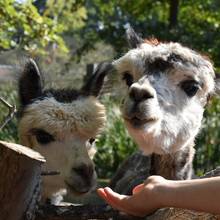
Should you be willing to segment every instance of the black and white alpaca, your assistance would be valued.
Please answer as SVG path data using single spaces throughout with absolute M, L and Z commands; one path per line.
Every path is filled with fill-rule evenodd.
M 215 91 L 215 79 L 213 66 L 210 60 L 193 50 L 183 46 L 178 43 L 163 43 L 159 42 L 155 39 L 144 40 L 135 33 L 133 29 L 129 28 L 127 32 L 128 41 L 132 49 L 119 59 L 114 61 L 113 65 L 125 85 L 124 89 L 125 95 L 121 109 L 124 120 L 129 133 L 134 139 L 141 150 L 147 155 L 151 155 L 151 162 L 150 175 L 161 175 L 169 179 L 189 179 L 192 175 L 192 162 L 194 155 L 194 140 L 200 129 L 203 116 L 204 108 L 210 96 Z
M 19 79 L 20 114 L 19 125 L 19 135 L 21 144 L 29 147 L 39 152 L 46 158 L 46 162 L 43 168 L 49 171 L 59 171 L 60 175 L 47 177 L 46 175 L 43 179 L 43 199 L 50 198 L 55 205 L 62 200 L 62 196 L 69 192 L 80 195 L 84 194 L 94 189 L 96 185 L 96 173 L 92 159 L 95 153 L 94 141 L 97 134 L 103 129 L 105 121 L 105 107 L 98 101 L 97 97 L 102 87 L 103 81 L 111 65 L 102 63 L 98 66 L 95 73 L 81 89 L 77 91 L 72 89 L 64 89 L 58 90 L 50 89 L 44 90 L 43 77 L 37 65 L 34 60 L 29 59 L 26 63 Z

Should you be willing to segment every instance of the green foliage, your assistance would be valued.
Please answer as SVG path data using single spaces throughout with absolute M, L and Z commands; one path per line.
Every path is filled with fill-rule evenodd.
M 219 14 L 220 6 L 220 2 L 216 0 L 211 1 L 209 0 L 204 1 L 200 0 L 193 1 L 193 0 L 183 1 L 180 6 L 181 8 L 179 16 L 180 23 L 174 40 L 182 42 L 200 51 L 210 55 L 214 61 L 216 66 L 219 67 L 220 65 L 220 59 L 219 61 L 220 51 L 219 49 L 220 45 L 220 28 L 219 30 L 220 24 L 220 12 Z
M 72 1 L 66 0 L 47 0 L 47 7 L 44 12 L 44 16 L 50 17 L 54 17 L 54 22 L 58 23 L 62 30 L 63 31 L 74 30 L 72 29 L 76 30 L 83 27 L 84 25 L 84 21 L 87 17 L 86 8 L 85 10 L 84 4 L 84 0 L 76 0 Z
M 196 153 L 194 163 L 194 167 L 196 171 L 197 174 L 203 174 L 203 173 L 213 169 L 220 165 L 220 147 L 219 149 L 220 141 L 220 130 L 217 128 L 220 128 L 220 100 L 216 98 L 213 98 L 212 102 L 208 107 L 205 112 L 204 117 L 202 130 L 198 136 L 196 143 Z
M 54 0 L 47 1 L 47 5 L 43 8 L 41 13 L 38 11 L 41 9 L 36 8 L 33 1 L 27 0 L 21 3 L 19 1 L 9 0 L 0 0 L 0 46 L 1 50 L 6 50 L 18 47 L 27 51 L 34 56 L 37 53 L 46 54 L 47 52 L 46 47 L 50 46 L 52 43 L 56 43 L 57 47 L 63 52 L 68 52 L 68 49 L 63 39 L 62 33 L 72 26 L 70 24 L 74 25 L 74 28 L 78 28 L 82 26 L 84 22 L 83 21 L 86 17 L 86 11 L 83 5 L 83 1 L 56 1 L 56 5 Z
M 218 0 L 195 0 L 180 1 L 178 19 L 178 25 L 173 28 L 169 28 L 169 19 L 170 1 L 158 0 L 155 1 L 151 0 L 127 1 L 124 0 L 120 1 L 108 1 L 94 0 L 92 1 L 87 1 L 88 18 L 85 26 L 82 30 L 85 40 L 82 47 L 79 52 L 81 53 L 92 46 L 96 41 L 103 40 L 108 44 L 112 45 L 116 52 L 116 56 L 119 56 L 128 49 L 127 43 L 125 39 L 125 28 L 129 23 L 138 32 L 144 35 L 144 37 L 149 37 L 154 36 L 163 41 L 177 41 L 198 50 L 209 54 L 214 60 L 217 66 L 220 66 L 220 49 L 220 27 L 219 29 L 220 21 L 220 4 Z
M 108 96 L 103 99 L 103 103 L 106 107 L 107 111 L 107 122 L 105 130 L 96 143 L 98 151 L 95 158 L 96 169 L 100 178 L 110 178 L 114 173 L 117 169 L 123 160 L 133 153 L 136 148 L 134 143 L 129 136 L 123 122 L 123 119 L 121 118 L 120 111 L 118 107 L 119 105 L 113 98 Z

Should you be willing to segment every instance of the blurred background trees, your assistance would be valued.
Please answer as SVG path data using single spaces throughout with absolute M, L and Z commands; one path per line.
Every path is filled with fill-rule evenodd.
M 111 60 L 118 57 L 128 50 L 124 32 L 129 24 L 144 37 L 154 36 L 163 41 L 176 41 L 209 55 L 214 62 L 217 72 L 220 67 L 220 0 L 214 0 L 123 0 L 119 1 L 113 0 L 25 0 L 0 0 L 0 64 L 14 64 L 22 56 L 28 54 L 38 60 L 45 71 L 47 86 L 69 86 L 78 87 L 85 74 L 86 64 L 98 62 L 105 60 Z M 105 132 L 97 141 L 99 152 L 95 159 L 100 177 L 110 177 L 124 158 L 134 151 L 136 147 L 124 128 L 117 105 L 118 101 L 116 97 L 107 95 L 102 99 L 108 109 L 108 124 Z M 197 139 L 196 147 L 197 151 L 194 166 L 197 174 L 201 174 L 205 171 L 212 169 L 220 164 L 220 152 L 219 148 L 220 136 L 220 101 L 215 97 L 205 113 L 203 127 Z M 0 95 L 13 104 L 17 102 L 16 90 L 14 82 L 2 83 L 0 70 Z M 0 139 L 8 140 L 17 142 L 16 129 L 16 118 L 0 132 Z M 4 107 L 0 105 L 0 120 L 4 117 L 5 111 Z
M 13 0 L 0 0 L 0 46 L 1 50 L 5 50 L 19 48 L 28 51 L 31 53 L 46 53 L 46 47 L 52 44 L 56 44 L 58 50 L 64 52 L 68 52 L 68 49 L 63 38 L 63 34 L 68 30 L 81 28 L 84 24 L 84 19 L 86 19 L 86 10 L 82 1 L 45 0 L 28 1 L 24 0 L 17 1 Z

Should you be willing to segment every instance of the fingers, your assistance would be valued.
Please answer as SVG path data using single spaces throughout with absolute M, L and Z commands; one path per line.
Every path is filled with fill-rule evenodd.
M 97 188 L 97 192 L 99 196 L 103 199 L 110 205 L 115 209 L 120 209 L 118 207 L 114 205 L 114 204 L 109 198 L 107 194 L 106 194 L 104 189 L 103 188 L 99 188 L 98 190 Z
M 97 192 L 100 197 L 104 199 L 107 197 L 107 196 L 103 188 L 99 188 L 98 190 L 97 188 Z
M 123 200 L 127 200 L 125 199 L 129 197 L 130 196 L 122 195 L 117 193 L 112 190 L 110 189 L 112 188 L 107 187 L 103 189 L 105 190 L 104 191 L 109 199 L 113 202 L 118 205 L 120 205 L 125 201 Z
M 98 194 L 110 205 L 115 209 L 116 209 L 125 213 L 136 216 L 143 216 L 139 214 L 141 213 L 135 211 L 133 198 L 134 197 L 130 196 L 121 195 L 111 190 L 111 189 L 107 187 L 103 189 L 101 188 L 97 190 Z
M 126 212 L 126 201 L 129 197 L 130 196 L 121 195 L 113 191 L 108 187 L 104 188 L 104 189 L 102 188 L 98 189 L 97 192 L 100 196 L 101 197 L 110 205 L 114 208 L 124 212 Z
M 137 186 L 133 188 L 132 193 L 133 194 L 135 194 L 139 192 L 144 188 L 144 184 L 141 184 L 137 185 Z

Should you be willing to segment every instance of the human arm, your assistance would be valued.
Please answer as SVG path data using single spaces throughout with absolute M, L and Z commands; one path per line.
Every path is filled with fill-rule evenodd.
M 142 184 L 134 188 L 132 196 L 127 196 L 118 194 L 114 192 L 109 188 L 99 189 L 98 190 L 99 195 L 109 203 L 112 207 L 120 210 L 129 214 L 140 216 L 144 216 L 154 211 L 159 208 L 168 207 L 172 207 L 190 209 L 198 211 L 208 212 L 218 214 L 220 214 L 220 177 L 215 177 L 203 179 L 177 181 L 167 180 L 162 177 L 158 176 L 151 176 Z

